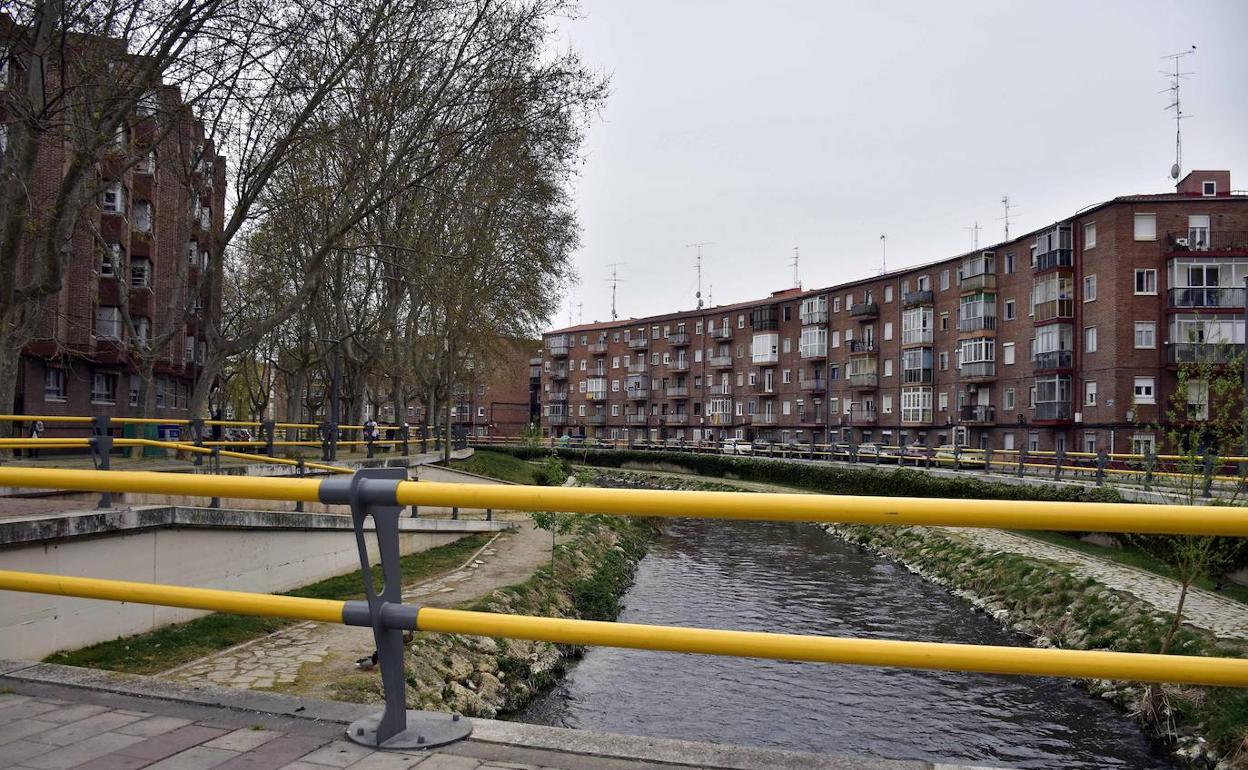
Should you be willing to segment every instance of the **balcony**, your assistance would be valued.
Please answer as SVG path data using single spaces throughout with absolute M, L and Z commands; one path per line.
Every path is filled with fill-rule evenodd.
M 568 377 L 568 369 L 555 369 L 551 371 L 549 375 L 551 379 L 557 381 L 566 380 Z
M 733 359 L 731 355 L 718 355 L 709 357 L 708 362 L 710 367 L 716 369 L 731 369 L 733 366 Z
M 907 409 L 903 408 L 901 415 L 901 423 L 904 425 L 929 425 L 932 423 L 933 413 L 930 408 L 923 408 Z
M 606 424 L 607 414 L 591 414 L 586 417 L 586 423 L 591 426 L 600 426 Z
M 1068 248 L 1063 248 L 1054 250 L 1044 254 L 1038 254 L 1036 258 L 1035 272 L 1039 272 L 1057 268 L 1073 266 L 1073 251 Z
M 648 424 L 648 415 L 644 414 L 634 414 L 636 413 L 626 415 L 626 424 L 632 426 L 644 426 Z
M 1068 421 L 1072 419 L 1072 405 L 1068 402 L 1061 401 L 1057 402 L 1036 402 L 1035 409 L 1034 419 L 1038 421 Z
M 569 354 L 569 347 L 567 343 L 549 343 L 547 346 L 547 351 L 551 357 L 567 357 Z
M 587 346 L 589 354 L 598 356 L 605 355 L 608 351 L 608 344 L 604 341 L 591 343 Z
M 851 306 L 849 313 L 850 317 L 863 321 L 873 320 L 879 317 L 879 304 L 871 301 L 866 303 L 858 303 Z
M 932 345 L 934 336 L 933 331 L 930 327 L 925 329 L 917 329 L 903 330 L 902 337 L 902 346 L 923 345 Z
M 627 398 L 632 401 L 647 401 L 650 397 L 650 388 L 630 388 L 627 392 Z
M 988 405 L 963 405 L 959 411 L 959 416 L 960 422 L 968 424 L 991 424 L 995 422 L 995 407 Z
M 604 402 L 607 398 L 607 392 L 604 390 L 595 390 L 593 391 L 588 391 L 586 395 L 587 399 L 592 402 Z
M 689 346 L 691 339 L 690 334 L 683 332 L 669 334 L 666 341 L 673 346 Z
M 548 393 L 548 400 L 551 402 L 566 402 L 568 398 L 568 393 L 565 391 L 556 391 Z
M 873 406 L 867 407 L 861 404 L 855 403 L 850 405 L 849 424 L 853 426 L 872 426 L 876 424 L 878 420 L 878 415 L 877 411 Z
M 774 426 L 778 424 L 778 414 L 773 413 L 757 413 L 749 416 L 750 423 L 753 425 L 768 426 Z
M 669 398 L 688 398 L 689 394 L 689 388 L 686 386 L 674 386 L 666 388 L 666 396 Z
M 1185 230 L 1167 233 L 1167 245 L 1166 249 L 1168 254 L 1185 253 L 1230 253 L 1243 254 L 1248 253 L 1248 231 L 1198 230 Z
M 995 379 L 995 361 L 981 361 L 977 362 L 963 362 L 960 369 L 961 379 L 964 381 L 986 380 Z
M 711 330 L 708 335 L 711 339 L 720 340 L 730 340 L 732 336 L 732 332 L 731 327 L 725 326 Z
M 707 396 L 731 396 L 733 393 L 733 385 L 729 383 L 720 383 L 716 384 L 711 384 L 707 390 Z
M 673 414 L 662 415 L 662 420 L 665 425 L 680 426 L 688 425 L 688 413 L 673 413 Z
M 645 336 L 628 339 L 628 348 L 635 350 L 643 350 L 648 348 L 649 344 L 649 339 Z
M 826 307 L 821 310 L 811 310 L 800 313 L 802 325 L 810 325 L 827 324 L 829 317 Z
M 1188 363 L 1227 364 L 1238 361 L 1244 350 L 1244 346 L 1240 344 L 1222 343 L 1167 343 L 1167 362 L 1174 365 Z
M 1171 288 L 1168 293 L 1169 307 L 1174 308 L 1243 308 L 1245 304 L 1245 290 L 1240 288 L 1205 287 Z
M 997 328 L 997 315 L 983 315 L 978 317 L 958 318 L 958 332 L 964 332 L 991 331 Z
M 818 393 L 825 392 L 827 387 L 826 380 L 822 378 L 814 378 L 801 381 L 800 388 L 803 392 Z
M 625 368 L 628 375 L 643 375 L 649 373 L 649 366 L 643 359 L 641 362 L 630 364 Z
M 933 371 L 931 367 L 925 368 L 917 368 L 903 369 L 902 379 L 904 384 L 931 384 L 933 381 Z
M 568 418 L 566 414 L 552 414 L 545 416 L 544 420 L 550 425 L 555 426 L 568 425 Z
M 959 286 L 961 292 L 972 292 L 986 290 L 995 290 L 997 286 L 997 277 L 995 273 L 981 273 L 974 275 L 964 275 Z
M 858 390 L 874 389 L 878 387 L 878 373 L 874 372 L 867 372 L 869 373 L 850 374 L 849 377 L 851 388 Z
M 846 343 L 850 353 L 872 353 L 877 350 L 874 340 L 851 340 Z
M 934 304 L 934 293 L 930 290 L 918 290 L 904 293 L 902 299 L 903 308 L 909 308 L 926 306 L 930 306 Z
M 1048 370 L 1071 369 L 1073 366 L 1073 351 L 1069 350 L 1054 351 L 1034 354 L 1033 365 L 1036 371 Z
M 686 359 L 677 359 L 670 361 L 667 365 L 667 369 L 670 371 L 678 372 L 689 371 L 689 361 Z
M 800 345 L 800 358 L 807 360 L 822 360 L 827 358 L 827 343 L 825 341 L 818 343 L 805 343 Z
M 825 424 L 824 416 L 822 412 L 808 411 L 800 411 L 797 416 L 797 424 L 805 426 L 821 426 Z

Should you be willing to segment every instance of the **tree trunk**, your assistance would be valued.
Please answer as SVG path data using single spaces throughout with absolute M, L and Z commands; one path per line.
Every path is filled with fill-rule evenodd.
M 1191 579 L 1184 579 L 1181 584 L 1181 591 L 1174 618 L 1161 647 L 1160 654 L 1166 654 L 1170 647 L 1174 637 L 1182 623 L 1182 615 L 1189 587 L 1192 581 Z

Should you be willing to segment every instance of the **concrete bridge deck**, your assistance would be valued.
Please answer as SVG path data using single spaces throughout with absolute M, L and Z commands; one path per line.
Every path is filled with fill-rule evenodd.
M 426 752 L 376 752 L 344 740 L 345 725 L 379 707 L 229 690 L 205 685 L 180 684 L 154 678 L 19 661 L 0 661 L 0 767 L 16 770 L 136 770 L 140 768 L 245 770 L 324 770 L 328 768 L 454 770 L 630 770 L 649 768 L 700 768 L 712 770 L 973 770 L 967 766 L 924 762 L 834 757 L 792 752 L 588 732 L 490 720 L 473 720 L 474 734 L 468 741 Z

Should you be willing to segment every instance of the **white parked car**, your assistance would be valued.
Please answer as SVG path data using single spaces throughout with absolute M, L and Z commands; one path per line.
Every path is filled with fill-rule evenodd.
M 748 440 L 731 438 L 723 441 L 721 447 L 721 453 L 732 455 L 748 455 L 752 454 L 752 445 Z

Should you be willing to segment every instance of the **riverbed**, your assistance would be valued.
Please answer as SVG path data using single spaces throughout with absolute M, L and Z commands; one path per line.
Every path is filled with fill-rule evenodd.
M 560 684 L 533 702 L 517 719 L 526 722 L 640 735 L 848 755 L 964 762 L 1015 768 L 1127 768 L 1151 770 L 1174 767 L 1126 716 L 1067 681 L 1058 679 L 765 661 L 593 647 Z M 675 519 L 639 565 L 635 583 L 624 597 L 623 622 L 890 639 L 1025 646 L 1027 642 L 961 600 L 889 561 L 841 541 L 812 525 Z

